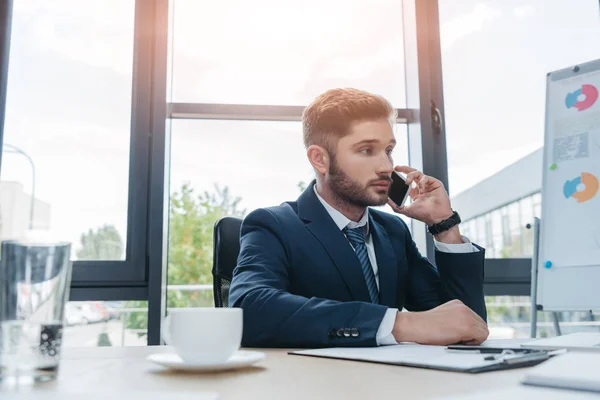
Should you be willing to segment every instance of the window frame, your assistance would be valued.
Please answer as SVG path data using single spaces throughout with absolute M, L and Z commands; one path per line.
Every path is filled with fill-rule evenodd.
M 170 79 L 169 56 L 169 30 L 171 3 L 167 0 L 136 0 L 135 7 L 130 156 L 126 261 L 74 261 L 71 300 L 148 300 L 148 345 L 161 344 L 161 326 L 166 310 L 167 260 L 169 194 L 170 120 L 183 118 L 202 119 L 230 119 L 284 121 L 301 121 L 303 106 L 286 106 L 185 103 L 167 103 Z M 438 1 L 403 0 L 403 22 L 405 49 L 406 108 L 397 109 L 399 123 L 407 123 L 410 165 L 441 180 L 449 189 L 444 111 Z M 530 295 L 531 258 L 516 259 L 486 259 L 484 290 L 486 295 Z M 0 121 L 3 121 L 5 106 L 12 0 L 0 4 L 0 79 Z M 427 233 L 425 224 L 412 221 L 413 237 L 422 253 L 434 261 L 435 251 L 432 237 Z M 0 126 L 0 146 L 4 127 Z
M 151 203 L 154 211 L 163 207 L 163 203 L 155 204 L 150 185 L 152 160 L 164 152 L 164 145 L 160 146 L 160 140 L 164 135 L 164 118 L 162 130 L 156 128 L 156 119 L 162 112 L 163 118 L 166 111 L 165 94 L 166 89 L 165 78 L 156 73 L 158 63 L 154 60 L 159 52 L 157 39 L 156 20 L 167 3 L 160 0 L 135 0 L 132 77 L 132 97 L 131 108 L 127 226 L 125 260 L 90 260 L 74 261 L 71 284 L 71 300 L 147 300 L 149 292 L 149 256 L 151 228 L 157 229 L 154 216 L 149 212 Z M 0 89 L 0 148 L 3 143 L 6 85 L 9 62 L 13 0 L 3 1 L 0 10 L 0 21 L 2 27 L 0 45 L 0 73 L 2 77 Z M 159 74 L 165 76 L 166 66 Z M 166 39 L 163 51 L 166 57 Z M 164 32 L 168 32 L 165 25 Z
M 442 181 L 447 190 L 449 190 L 444 107 L 439 13 L 438 0 L 425 1 L 413 0 L 403 0 L 404 6 L 405 46 L 407 101 L 407 107 L 421 110 L 419 121 L 409 125 L 409 132 L 411 165 L 422 170 L 426 174 L 434 176 Z M 531 258 L 517 258 L 507 259 L 494 258 L 485 260 L 484 273 L 484 295 L 489 296 L 511 295 L 518 296 L 531 295 Z M 426 253 L 430 260 L 434 260 L 435 251 L 432 238 L 426 235 L 423 224 L 413 222 L 413 235 L 416 242 L 427 249 Z M 410 67 L 416 58 L 418 69 Z M 439 123 L 436 127 L 436 117 Z
M 128 200 L 126 245 L 125 260 L 103 260 L 73 261 L 72 288 L 108 288 L 116 286 L 147 287 L 147 270 L 146 266 L 148 221 L 148 197 L 149 179 L 148 168 L 150 161 L 152 101 L 150 94 L 153 88 L 152 81 L 152 72 L 153 68 L 152 57 L 154 45 L 149 27 L 153 15 L 154 1 L 135 1 L 133 61 L 132 70 L 132 94 L 130 140 Z
M 3 139 L 5 115 L 6 103 L 6 97 L 8 82 L 8 72 L 10 49 L 13 0 L 6 0 L 0 3 L 0 150 L 3 150 Z M 3 151 L 0 151 L 0 172 L 1 170 Z

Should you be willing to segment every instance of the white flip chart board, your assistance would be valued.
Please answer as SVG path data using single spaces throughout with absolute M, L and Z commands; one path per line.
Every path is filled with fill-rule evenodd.
M 600 66 L 600 59 L 550 73 L 547 77 L 546 116 L 542 194 L 542 208 L 537 288 L 537 304 L 550 311 L 571 310 L 600 310 Z

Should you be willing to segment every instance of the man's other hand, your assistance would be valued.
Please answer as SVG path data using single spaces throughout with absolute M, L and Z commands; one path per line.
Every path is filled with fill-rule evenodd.
M 489 335 L 487 324 L 474 312 L 459 300 L 452 300 L 428 311 L 418 312 L 398 312 L 395 323 L 392 333 L 397 342 L 413 342 L 431 345 L 448 345 L 460 343 L 477 345 L 486 340 Z

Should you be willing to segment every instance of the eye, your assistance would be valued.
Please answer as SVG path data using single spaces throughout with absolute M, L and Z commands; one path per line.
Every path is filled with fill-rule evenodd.
M 372 152 L 371 148 L 364 148 L 359 151 L 359 152 L 364 154 L 366 155 L 370 155 Z
M 386 149 L 386 154 L 389 156 L 391 156 L 393 151 L 393 148 L 388 148 L 390 149 Z

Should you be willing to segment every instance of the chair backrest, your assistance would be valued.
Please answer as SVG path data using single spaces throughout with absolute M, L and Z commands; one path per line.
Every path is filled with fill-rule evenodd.
M 237 266 L 237 260 L 240 248 L 240 232 L 242 219 L 235 217 L 224 217 L 216 222 L 213 233 L 214 243 L 214 250 L 212 274 L 213 274 L 213 290 L 215 307 L 229 307 L 229 290 L 234 268 Z

